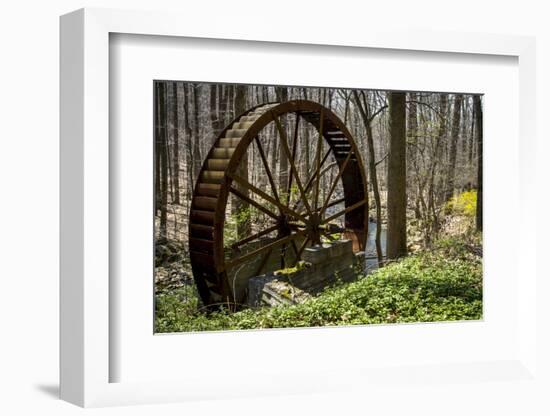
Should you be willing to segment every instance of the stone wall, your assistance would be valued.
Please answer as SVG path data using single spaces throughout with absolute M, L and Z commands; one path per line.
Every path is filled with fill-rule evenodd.
M 260 306 L 299 303 L 320 292 L 328 286 L 339 281 L 347 282 L 355 280 L 363 270 L 364 258 L 364 253 L 353 254 L 351 240 L 341 240 L 328 244 L 306 248 L 302 256 L 304 261 L 296 267 L 265 274 L 251 278 L 248 283 L 248 305 L 255 307 Z
M 275 248 L 270 254 L 267 260 L 260 271 L 259 269 L 263 260 L 264 252 L 239 265 L 231 270 L 228 274 L 228 280 L 235 299 L 237 303 L 242 303 L 246 301 L 246 294 L 248 290 L 248 285 L 249 279 L 260 273 L 265 274 L 269 274 L 277 270 L 281 269 L 281 251 Z M 265 246 L 277 240 L 273 238 L 263 238 L 256 241 L 246 244 L 246 250 L 227 254 L 227 259 L 244 255 L 249 252 Z M 285 253 L 285 264 L 294 264 L 296 259 L 295 251 L 289 245 Z M 303 239 L 297 238 L 296 243 L 298 247 L 302 244 Z

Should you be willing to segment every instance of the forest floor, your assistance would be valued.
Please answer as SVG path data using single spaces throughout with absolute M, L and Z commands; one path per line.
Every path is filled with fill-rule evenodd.
M 169 243 L 157 247 L 155 332 L 174 332 L 321 326 L 384 323 L 446 321 L 453 320 L 477 320 L 482 318 L 482 259 L 481 234 L 474 231 L 472 217 L 454 215 L 446 217 L 440 238 L 428 249 L 422 248 L 418 242 L 413 243 L 414 251 L 405 258 L 394 262 L 365 276 L 359 276 L 357 281 L 329 287 L 318 295 L 300 304 L 242 310 L 234 313 L 223 310 L 207 314 L 197 294 L 186 255 L 178 245 Z

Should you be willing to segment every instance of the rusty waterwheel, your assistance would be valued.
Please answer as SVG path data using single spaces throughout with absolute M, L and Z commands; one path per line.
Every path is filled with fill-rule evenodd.
M 257 106 L 240 115 L 223 130 L 208 153 L 195 186 L 190 212 L 189 245 L 192 270 L 201 298 L 206 305 L 224 304 L 238 306 L 246 300 L 248 280 L 253 276 L 295 265 L 307 247 L 336 239 L 352 239 L 354 252 L 364 250 L 368 224 L 367 183 L 363 166 L 357 146 L 345 125 L 332 111 L 315 102 L 304 100 L 295 100 L 282 103 L 270 103 Z M 279 155 L 286 160 L 287 169 L 273 161 L 268 160 L 267 153 Z M 246 208 L 243 214 L 231 207 L 238 203 Z M 248 172 L 242 168 L 251 164 L 255 167 Z M 310 155 L 298 154 L 299 149 Z M 237 236 L 233 230 L 240 227 Z

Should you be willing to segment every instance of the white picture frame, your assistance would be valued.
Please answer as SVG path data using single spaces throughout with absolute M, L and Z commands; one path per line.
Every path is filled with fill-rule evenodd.
M 99 9 L 83 9 L 61 17 L 61 337 L 61 398 L 83 407 L 180 401 L 198 399 L 276 394 L 291 394 L 369 388 L 379 388 L 381 396 L 388 384 L 398 389 L 415 379 L 426 387 L 435 381 L 452 383 L 459 381 L 486 391 L 488 400 L 503 391 L 490 384 L 507 383 L 505 387 L 518 391 L 522 389 L 540 389 L 543 385 L 536 358 L 537 338 L 537 316 L 536 295 L 537 279 L 542 278 L 533 260 L 536 237 L 536 217 L 522 214 L 518 248 L 518 261 L 522 262 L 522 278 L 519 283 L 514 313 L 517 329 L 515 351 L 494 361 L 484 359 L 467 363 L 443 362 L 438 364 L 419 362 L 409 368 L 342 367 L 290 376 L 283 373 L 269 373 L 268 379 L 241 379 L 229 384 L 225 380 L 194 376 L 176 381 L 111 382 L 110 367 L 117 356 L 110 347 L 110 311 L 113 307 L 109 279 L 111 263 L 109 247 L 110 208 L 109 203 L 110 175 L 109 132 L 109 36 L 116 33 L 137 35 L 273 42 L 292 44 L 434 52 L 444 54 L 502 55 L 517 58 L 519 70 L 519 180 L 519 212 L 533 212 L 533 183 L 528 179 L 534 175 L 536 154 L 534 150 L 535 136 L 535 42 L 533 38 L 518 36 L 390 30 L 386 31 L 347 28 L 339 32 L 295 29 L 280 32 L 277 25 L 268 23 L 252 29 L 244 35 L 235 34 L 229 22 L 204 27 L 194 21 L 175 14 Z M 440 400 L 457 393 L 442 387 Z M 268 337 L 276 343 L 277 331 L 255 337 Z M 422 329 L 410 326 L 399 331 L 413 333 Z M 342 336 L 332 331 L 328 337 Z

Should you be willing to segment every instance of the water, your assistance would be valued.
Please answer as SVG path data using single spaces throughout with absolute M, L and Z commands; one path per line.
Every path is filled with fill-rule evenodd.
M 378 263 L 376 250 L 375 239 L 377 225 L 376 221 L 369 219 L 368 233 L 365 254 L 365 272 L 368 274 L 378 268 Z M 343 203 L 327 208 L 326 212 L 326 216 L 329 216 L 339 212 L 345 208 L 344 203 Z M 386 238 L 387 234 L 386 227 L 382 226 L 381 234 L 380 237 L 383 256 L 386 256 Z M 340 227 L 344 227 L 344 218 L 341 217 L 336 221 Z
M 378 264 L 377 257 L 375 241 L 377 222 L 369 220 L 369 224 L 367 240 L 366 248 L 365 253 L 365 270 L 367 274 L 378 268 Z M 381 244 L 382 252 L 385 257 L 386 254 L 386 235 L 387 237 L 386 227 L 382 226 L 380 238 Z

